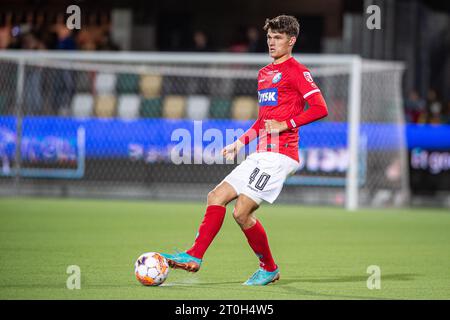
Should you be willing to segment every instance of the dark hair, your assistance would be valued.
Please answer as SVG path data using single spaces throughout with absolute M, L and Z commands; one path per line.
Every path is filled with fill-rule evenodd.
M 298 37 L 300 27 L 299 23 L 295 17 L 286 15 L 281 15 L 271 19 L 266 19 L 265 24 L 263 29 L 266 31 L 270 30 L 275 32 L 284 33 L 291 37 Z

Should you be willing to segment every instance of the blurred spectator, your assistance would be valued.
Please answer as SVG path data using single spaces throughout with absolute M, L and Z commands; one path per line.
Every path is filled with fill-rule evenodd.
M 258 52 L 266 52 L 267 46 L 265 41 L 265 37 L 262 37 L 257 27 L 251 26 L 246 29 L 242 27 L 238 28 L 233 36 L 233 42 L 228 50 L 231 52 L 249 52 L 253 53 Z
M 202 30 L 198 30 L 194 32 L 193 37 L 193 42 L 192 51 L 197 52 L 209 52 L 213 50 L 210 46 L 208 38 L 205 32 L 201 31 Z
M 424 100 L 420 98 L 419 94 L 416 90 L 412 90 L 409 94 L 408 98 L 405 103 L 405 113 L 406 121 L 410 123 L 415 123 L 419 122 L 419 118 L 426 115 L 426 104 Z
M 70 70 L 55 69 L 55 70 L 48 70 L 50 84 L 51 88 L 49 92 L 51 92 L 50 101 L 50 105 L 54 114 L 66 115 L 69 111 L 69 105 L 75 89 L 74 76 L 74 72 Z M 67 28 L 64 22 L 64 15 L 58 15 L 56 24 L 52 27 L 57 36 L 57 40 L 56 49 L 61 50 L 73 50 L 77 49 L 73 33 L 73 31 Z
M 26 34 L 23 37 L 23 45 L 24 49 L 29 50 L 41 50 L 46 49 L 46 48 L 43 42 L 37 38 L 35 34 L 31 32 Z
M 39 67 L 31 66 L 26 68 L 24 87 L 24 108 L 25 114 L 37 115 L 42 113 L 43 105 L 42 86 L 41 88 L 42 80 L 42 69 Z M 28 33 L 23 36 L 23 48 L 27 50 L 40 50 L 45 49 L 44 44 L 32 33 Z
M 89 32 L 91 27 L 85 26 L 78 32 L 77 39 L 77 44 L 79 49 L 84 50 L 96 50 L 96 44 L 94 39 L 92 33 Z
M 242 26 L 235 30 L 235 31 L 232 37 L 233 41 L 230 47 L 229 46 L 229 51 L 235 53 L 241 53 L 246 52 L 248 51 L 248 47 L 246 31 Z
M 9 48 L 9 47 L 11 43 L 11 29 L 7 26 L 0 28 L 0 50 Z
M 115 51 L 121 50 L 120 49 L 120 47 L 115 43 L 113 41 L 111 37 L 111 35 L 109 31 L 104 31 L 100 40 L 97 47 L 98 50 Z
M 443 123 L 446 124 L 450 125 L 450 101 L 448 101 L 447 104 L 446 112 L 444 114 L 444 119 Z
M 442 106 L 441 102 L 439 102 L 437 94 L 435 90 L 431 88 L 428 92 L 427 101 L 428 121 L 426 122 L 433 124 L 439 124 L 442 122 L 441 115 L 442 110 Z
M 247 29 L 247 37 L 248 41 L 247 50 L 249 52 L 266 52 L 267 48 L 267 45 L 265 39 L 261 37 L 260 33 L 256 27 L 252 26 Z
M 64 22 L 64 16 L 60 15 L 61 16 L 58 16 L 56 24 L 52 27 L 57 36 L 57 40 L 56 49 L 61 50 L 73 50 L 77 49 L 77 48 L 73 34 L 73 31 L 67 28 L 66 24 Z
M 56 33 L 52 32 L 51 33 L 51 28 L 48 27 L 45 23 L 45 15 L 42 13 L 38 13 L 36 17 L 36 20 L 34 25 L 32 25 L 32 30 L 38 39 L 40 39 L 47 49 L 51 49 L 56 47 L 57 39 Z
M 98 25 L 96 15 L 92 14 L 88 17 L 88 21 L 81 29 L 78 33 L 77 38 L 77 42 L 80 49 L 85 50 L 98 50 L 103 48 L 107 43 L 109 39 L 104 39 L 106 32 L 109 32 L 110 25 L 103 20 L 106 18 L 102 18 L 102 24 Z
M 9 13 L 5 14 L 4 22 L 0 28 L 0 49 L 25 49 L 26 45 L 25 35 L 31 32 L 36 39 L 43 43 L 47 49 L 66 50 L 107 50 L 111 51 L 120 50 L 119 46 L 112 40 L 111 33 L 111 22 L 107 13 L 93 14 L 89 15 L 86 22 L 82 24 L 81 30 L 71 30 L 67 28 L 64 14 L 58 14 L 55 20 L 44 12 L 37 11 L 37 13 L 29 12 L 25 15 L 22 21 L 13 23 L 13 14 Z M 209 49 L 202 48 L 202 39 L 198 39 L 198 51 Z M 48 21 L 53 19 L 53 23 Z

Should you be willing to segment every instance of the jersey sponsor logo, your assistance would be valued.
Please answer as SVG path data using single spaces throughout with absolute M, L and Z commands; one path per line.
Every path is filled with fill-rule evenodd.
M 258 93 L 258 101 L 260 106 L 277 106 L 278 104 L 278 89 L 276 88 L 269 88 L 267 89 L 259 90 Z
M 311 72 L 305 72 L 307 71 L 303 72 L 303 74 L 305 78 L 307 81 L 312 83 L 313 81 L 312 77 L 310 73 Z
M 280 72 L 278 73 L 273 77 L 272 82 L 273 84 L 277 83 L 281 80 L 282 76 L 282 73 Z

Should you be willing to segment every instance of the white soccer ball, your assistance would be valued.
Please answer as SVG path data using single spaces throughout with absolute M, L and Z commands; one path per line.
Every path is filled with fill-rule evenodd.
M 148 252 L 142 254 L 137 260 L 135 264 L 135 275 L 138 281 L 142 284 L 146 286 L 158 286 L 162 284 L 166 279 L 168 275 L 169 270 L 169 266 L 167 260 L 162 256 L 158 253 L 154 252 Z

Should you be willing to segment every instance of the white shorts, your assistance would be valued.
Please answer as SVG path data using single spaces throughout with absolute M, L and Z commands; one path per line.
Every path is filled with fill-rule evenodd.
M 283 154 L 272 152 L 255 152 L 249 156 L 228 175 L 223 179 L 234 188 L 238 195 L 243 194 L 251 198 L 259 205 L 263 200 L 267 202 L 272 203 L 276 200 L 282 189 L 285 181 L 288 176 L 295 173 L 299 167 L 299 163 L 293 159 Z

